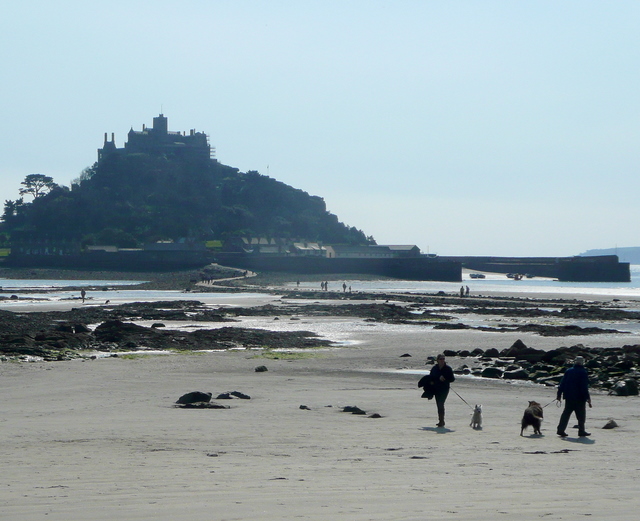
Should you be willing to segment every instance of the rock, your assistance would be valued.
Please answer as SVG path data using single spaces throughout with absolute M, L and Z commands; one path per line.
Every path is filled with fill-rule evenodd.
M 504 372 L 500 369 L 496 367 L 487 367 L 482 370 L 481 375 L 482 377 L 489 378 L 494 378 L 498 379 L 502 377 L 503 373 Z
M 307 406 L 305 405 L 301 405 L 300 404 L 299 409 L 305 410 L 309 410 L 311 409 Z
M 73 332 L 76 334 L 85 333 L 90 333 L 91 331 L 85 324 L 77 323 L 79 324 L 74 324 L 73 328 Z
M 615 383 L 609 394 L 614 394 L 618 396 L 637 396 L 639 393 L 638 385 L 636 381 L 632 379 L 627 379 L 625 380 L 621 380 Z
M 150 326 L 153 328 L 164 328 L 165 326 L 165 324 L 163 323 L 154 323 Z
M 259 366 L 258 365 L 255 369 L 255 372 L 264 372 L 268 371 L 267 367 L 263 365 Z
M 613 429 L 618 427 L 618 424 L 612 419 L 611 419 L 601 428 L 606 429 Z
M 505 379 L 525 380 L 529 379 L 529 373 L 524 369 L 520 368 L 512 371 L 508 371 L 504 372 L 503 377 Z
M 191 404 L 201 402 L 205 402 L 205 403 L 210 401 L 213 393 L 209 393 L 196 391 L 197 392 L 191 392 L 181 396 L 176 402 L 178 404 Z
M 382 418 L 382 416 L 381 415 L 377 413 L 374 413 L 370 415 L 369 418 L 375 418 L 373 419 Z
M 487 349 L 484 353 L 484 357 L 492 358 L 496 358 L 500 356 L 500 352 L 495 348 L 489 348 L 491 349 Z
M 349 412 L 353 414 L 360 415 L 366 415 L 366 411 L 363 410 L 356 406 L 346 406 L 343 408 L 343 412 Z
M 527 347 L 519 338 L 510 348 L 503 350 L 500 354 L 503 356 L 512 357 L 516 360 L 524 360 L 532 362 L 538 362 L 542 360 L 547 353 L 543 350 L 539 350 Z
M 232 399 L 232 396 L 229 394 L 231 393 L 222 393 L 218 395 L 216 399 L 220 400 L 220 399 L 224 400 L 228 400 Z
M 232 396 L 242 399 L 250 399 L 250 396 L 241 392 L 237 391 L 233 391 L 229 393 Z
M 407 353 L 404 354 L 399 357 L 411 357 L 413 356 Z

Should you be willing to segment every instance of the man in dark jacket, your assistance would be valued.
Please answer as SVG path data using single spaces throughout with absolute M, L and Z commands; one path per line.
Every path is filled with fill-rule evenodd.
M 583 365 L 585 359 L 581 356 L 577 356 L 574 362 L 574 366 L 566 371 L 558 387 L 557 394 L 557 400 L 561 401 L 564 395 L 565 405 L 557 429 L 557 434 L 562 437 L 568 436 L 565 430 L 568 424 L 571 414 L 575 413 L 579 428 L 578 435 L 582 437 L 591 435 L 585 430 L 586 412 L 586 405 L 588 402 L 590 409 L 592 406 L 588 386 L 589 386 L 588 375 L 586 370 Z
M 445 409 L 444 405 L 450 389 L 450 383 L 454 381 L 455 377 L 452 368 L 446 364 L 445 354 L 439 354 L 437 357 L 437 362 L 432 368 L 430 374 L 430 387 L 433 392 L 436 401 L 439 421 L 437 427 L 445 427 Z

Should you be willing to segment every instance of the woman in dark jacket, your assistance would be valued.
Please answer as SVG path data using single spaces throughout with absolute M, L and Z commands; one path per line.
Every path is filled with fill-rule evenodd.
M 445 354 L 438 354 L 437 358 L 437 362 L 432 368 L 430 374 L 430 387 L 433 392 L 436 401 L 439 421 L 437 427 L 445 427 L 445 409 L 444 405 L 450 389 L 450 383 L 454 381 L 455 377 L 452 368 L 446 364 L 445 358 Z

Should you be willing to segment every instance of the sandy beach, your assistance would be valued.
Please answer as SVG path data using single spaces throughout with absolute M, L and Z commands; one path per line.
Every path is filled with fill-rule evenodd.
M 591 438 L 578 438 L 575 429 L 563 440 L 554 434 L 561 410 L 554 404 L 555 388 L 459 377 L 447 402 L 447 427 L 438 430 L 435 402 L 420 398 L 419 374 L 429 369 L 424 360 L 445 347 L 474 347 L 499 342 L 504 348 L 518 336 L 529 345 L 551 348 L 568 342 L 519 334 L 483 334 L 469 331 L 428 332 L 399 335 L 379 332 L 354 333 L 357 343 L 342 349 L 317 349 L 303 357 L 263 359 L 259 350 L 0 364 L 0 520 L 452 520 L 539 519 L 632 519 L 640 506 L 638 453 L 640 452 L 638 397 L 616 397 L 595 391 L 586 426 L 592 432 Z M 544 404 L 543 436 L 520 435 L 520 419 L 529 399 Z M 180 409 L 173 404 L 181 395 L 191 391 L 213 392 L 214 400 L 229 409 Z M 483 430 L 470 429 L 471 410 L 469 405 L 483 404 Z M 215 400 L 219 392 L 240 391 L 252 399 Z M 366 411 L 366 415 L 353 415 L 341 409 L 352 404 Z M 613 418 L 620 426 L 612 430 L 601 429 L 608 419 Z M 266 365 L 268 372 L 255 372 L 257 366 Z

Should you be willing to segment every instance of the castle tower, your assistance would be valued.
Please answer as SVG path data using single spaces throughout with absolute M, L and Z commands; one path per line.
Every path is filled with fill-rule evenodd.
M 161 114 L 158 116 L 153 118 L 153 129 L 154 133 L 165 135 L 168 133 L 168 119 Z

